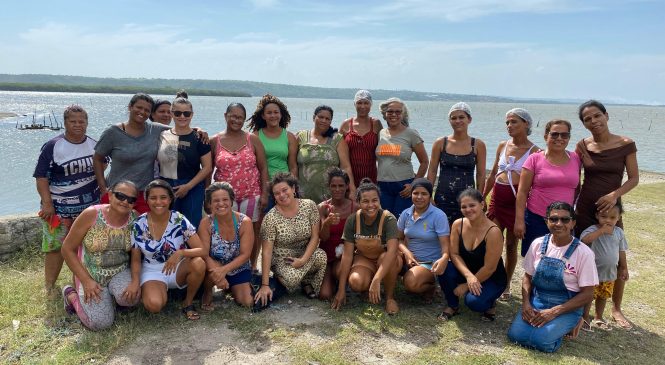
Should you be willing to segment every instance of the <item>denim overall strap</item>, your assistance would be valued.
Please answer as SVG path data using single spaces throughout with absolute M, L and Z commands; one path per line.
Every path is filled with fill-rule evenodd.
M 547 246 L 551 239 L 551 235 L 546 235 L 541 246 L 541 259 L 532 278 L 533 292 L 531 298 L 532 305 L 537 309 L 546 309 L 564 303 L 577 294 L 568 290 L 565 285 L 564 278 L 564 272 L 566 263 L 565 260 L 569 259 L 572 254 L 579 245 L 579 240 L 575 239 L 564 255 L 564 260 L 545 256 L 547 250 Z
M 576 250 L 580 243 L 579 239 L 575 237 L 574 236 L 573 241 L 569 247 L 564 254 L 563 258 L 566 260 L 570 259 L 570 258 L 575 250 Z

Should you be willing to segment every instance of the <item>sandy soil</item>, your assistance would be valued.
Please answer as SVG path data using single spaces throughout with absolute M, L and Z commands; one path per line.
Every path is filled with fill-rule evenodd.
M 259 337 L 248 339 L 239 331 L 230 327 L 226 323 L 214 325 L 206 322 L 205 317 L 195 323 L 187 323 L 141 340 L 117 352 L 108 363 L 114 365 L 143 364 L 174 364 L 189 363 L 212 364 L 222 363 L 229 364 L 279 364 L 292 362 L 289 355 L 289 341 L 272 341 L 269 333 L 278 330 L 286 330 L 293 341 L 316 346 L 331 341 L 334 335 L 326 334 L 326 327 L 341 325 L 329 319 L 329 312 L 319 307 L 310 305 L 310 301 L 297 295 L 287 298 L 282 298 L 270 309 L 255 315 L 266 316 L 271 324 Z M 437 341 L 437 334 L 429 331 L 416 331 L 407 336 L 379 336 L 368 333 L 358 345 L 344 349 L 349 352 L 345 358 L 354 362 L 366 364 L 395 364 L 402 363 L 428 345 Z M 665 174 L 640 171 L 640 184 L 646 184 L 665 182 Z M 495 344 L 489 342 L 485 344 L 481 335 L 472 345 L 477 350 L 484 345 L 489 346 L 496 351 Z M 512 282 L 514 286 L 519 286 L 519 280 L 523 272 L 519 264 Z M 501 312 L 496 321 L 510 322 L 510 318 L 502 318 L 506 315 Z M 232 305 L 225 301 L 222 306 Z M 343 322 L 341 326 L 352 325 Z

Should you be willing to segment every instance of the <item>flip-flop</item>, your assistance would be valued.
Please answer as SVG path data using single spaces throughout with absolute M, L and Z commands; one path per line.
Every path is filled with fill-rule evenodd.
M 197 312 L 194 305 L 192 304 L 190 305 L 185 307 L 181 309 L 181 311 L 187 320 L 196 320 L 200 319 L 200 315 Z
M 451 320 L 453 317 L 458 315 L 459 313 L 459 308 L 455 308 L 447 307 L 437 316 L 437 319 L 444 322 L 447 321 Z M 450 313 L 446 312 L 445 310 L 449 308 L 454 310 L 452 311 L 454 312 Z
M 628 320 L 624 319 L 617 318 L 612 315 L 611 317 L 614 322 L 620 327 L 626 330 L 630 330 L 633 329 L 633 326 Z
M 72 293 L 76 293 L 72 286 L 68 285 L 67 285 L 62 288 L 63 303 L 64 307 L 64 308 L 67 313 L 71 315 L 75 313 L 75 308 L 73 304 L 68 300 L 68 295 Z
M 302 290 L 304 294 L 307 298 L 312 299 L 316 298 L 316 294 L 311 284 L 306 284 L 302 286 Z
M 583 323 L 580 329 L 586 332 L 590 332 L 590 333 L 594 332 L 593 328 L 592 328 L 590 323 L 588 321 L 584 320 L 583 319 Z
M 593 325 L 597 327 L 602 330 L 607 331 L 611 331 L 612 329 L 608 324 L 608 323 L 603 320 L 599 319 L 595 319 L 590 323 Z
M 499 298 L 497 299 L 505 302 L 510 300 L 512 296 L 512 294 L 508 291 L 504 292 L 503 292 Z
M 496 318 L 496 313 L 491 313 L 488 311 L 489 312 L 484 312 L 481 316 L 481 320 L 487 322 L 493 322 Z
M 201 311 L 208 313 L 212 312 L 215 310 L 216 306 L 211 302 L 212 303 L 202 303 L 200 306 Z

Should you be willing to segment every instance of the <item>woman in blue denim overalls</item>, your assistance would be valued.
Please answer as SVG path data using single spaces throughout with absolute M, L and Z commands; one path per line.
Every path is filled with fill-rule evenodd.
M 509 339 L 521 345 L 534 348 L 546 352 L 554 352 L 560 347 L 564 335 L 568 335 L 572 338 L 576 337 L 581 326 L 583 306 L 592 300 L 594 286 L 599 283 L 593 253 L 590 248 L 571 235 L 571 231 L 575 224 L 574 209 L 568 203 L 554 202 L 547 208 L 546 219 L 550 234 L 535 240 L 531 246 L 524 260 L 525 273 L 522 284 L 523 306 L 517 314 L 508 332 Z

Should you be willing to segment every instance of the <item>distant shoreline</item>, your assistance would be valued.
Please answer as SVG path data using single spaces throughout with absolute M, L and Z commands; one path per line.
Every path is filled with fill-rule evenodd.
M 128 94 L 143 93 L 165 95 L 175 95 L 180 89 L 169 87 L 146 87 L 133 85 L 121 86 L 95 85 L 70 85 L 58 84 L 36 83 L 26 83 L 0 82 L 0 90 L 5 91 L 47 92 L 70 92 L 93 93 Z M 199 89 L 186 89 L 188 95 L 203 96 L 242 97 L 252 97 L 249 93 L 240 91 Z
M 0 112 L 0 119 L 10 118 L 18 116 L 17 114 L 9 112 Z

